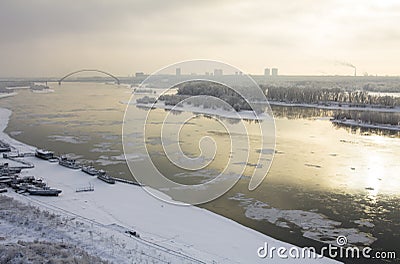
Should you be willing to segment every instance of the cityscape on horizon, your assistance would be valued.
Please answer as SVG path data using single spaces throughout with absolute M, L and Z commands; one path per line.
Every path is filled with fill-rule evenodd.
M 217 76 L 234 76 L 247 75 L 251 76 L 268 78 L 287 77 L 356 77 L 381 77 L 395 78 L 400 77 L 400 75 L 386 75 L 370 74 L 366 72 L 362 73 L 357 73 L 356 67 L 352 67 L 352 69 L 350 69 L 348 74 L 331 74 L 327 73 L 315 74 L 285 74 L 280 72 L 279 68 L 274 67 L 270 68 L 265 68 L 263 73 L 248 73 L 240 71 L 236 71 L 232 73 L 227 73 L 222 69 L 214 69 L 211 71 L 200 72 L 186 71 L 186 72 L 181 68 L 176 68 L 174 73 L 165 74 L 163 75 L 176 76 Z M 59 76 L 22 76 L 18 77 L 12 76 L 0 77 L 0 81 L 3 80 L 3 81 L 15 79 L 33 79 L 31 80 L 47 78 L 52 80 L 55 79 L 59 79 L 63 76 L 76 72 L 82 72 L 84 76 L 76 76 L 75 79 L 94 78 L 108 77 L 100 72 L 107 72 L 99 69 L 81 69 L 79 70 L 65 73 Z M 134 73 L 126 75 L 122 75 L 114 74 L 120 78 L 144 78 L 155 73 L 150 73 L 139 71 Z M 93 76 L 93 72 L 98 73 Z

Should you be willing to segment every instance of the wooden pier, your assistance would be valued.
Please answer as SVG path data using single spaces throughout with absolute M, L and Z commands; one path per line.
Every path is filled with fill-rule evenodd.
M 137 182 L 124 179 L 123 179 L 112 177 L 115 181 L 121 182 L 123 183 L 135 185 L 139 186 L 143 186 L 143 185 Z
M 76 189 L 76 192 L 85 192 L 94 191 L 94 186 L 90 184 L 90 185 L 85 187 L 79 188 Z

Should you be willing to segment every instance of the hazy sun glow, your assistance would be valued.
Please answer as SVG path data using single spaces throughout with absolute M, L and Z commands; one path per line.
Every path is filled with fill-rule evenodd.
M 38 2 L 0 1 L 0 32 L 2 39 L 0 46 L 0 77 L 15 76 L 57 76 L 82 68 L 100 68 L 118 75 L 128 75 L 140 71 L 150 73 L 163 66 L 183 60 L 203 58 L 219 60 L 238 66 L 248 73 L 262 74 L 264 67 L 278 67 L 281 74 L 353 74 L 353 70 L 334 62 L 345 61 L 356 65 L 359 73 L 400 75 L 397 64 L 400 59 L 398 49 L 400 43 L 398 23 L 400 16 L 400 1 L 331 0 L 327 1 L 307 0 L 298 2 L 286 0 L 280 1 L 183 1 L 87 1 L 80 3 L 79 7 L 66 0 L 58 1 L 42 0 Z

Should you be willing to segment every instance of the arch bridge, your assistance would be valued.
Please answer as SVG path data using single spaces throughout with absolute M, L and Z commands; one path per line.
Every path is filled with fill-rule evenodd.
M 76 71 L 75 71 L 68 74 L 61 78 L 58 82 L 59 85 L 61 85 L 61 82 L 65 79 L 71 76 L 72 75 L 82 72 L 95 72 L 102 73 L 111 77 L 115 80 L 118 85 L 120 84 L 120 80 L 118 78 L 111 74 L 107 72 L 101 70 L 93 69 L 84 69 Z

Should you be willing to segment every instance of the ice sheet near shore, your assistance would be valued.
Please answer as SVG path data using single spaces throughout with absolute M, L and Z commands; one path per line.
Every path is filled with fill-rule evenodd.
M 392 131 L 400 131 L 400 126 L 396 125 L 384 124 L 370 124 L 356 121 L 356 120 L 349 119 L 347 120 L 340 120 L 336 119 L 331 121 L 334 123 L 353 127 L 357 127 L 375 129 L 382 129 Z
M 45 229 L 37 233 L 34 226 L 25 230 L 30 239 L 49 240 L 64 241 L 73 243 L 90 253 L 110 261 L 118 263 L 159 263 L 161 260 L 172 263 L 265 263 L 269 261 L 289 263 L 334 263 L 335 261 L 326 258 L 320 259 L 279 259 L 276 255 L 273 260 L 267 259 L 262 259 L 257 256 L 257 249 L 267 242 L 269 246 L 291 248 L 290 244 L 279 241 L 241 225 L 231 220 L 194 206 L 179 206 L 166 203 L 151 196 L 141 187 L 120 183 L 110 185 L 85 174 L 78 170 L 71 170 L 60 166 L 56 163 L 52 163 L 32 157 L 26 157 L 27 161 L 34 163 L 36 168 L 22 171 L 22 175 L 32 175 L 43 178 L 51 187 L 62 189 L 62 194 L 58 197 L 42 197 L 19 195 L 11 190 L 6 194 L 26 204 L 30 204 L 65 218 L 70 225 L 65 226 L 61 223 L 50 230 Z M 9 143 L 21 152 L 32 152 L 36 148 L 20 143 L 1 131 L 0 139 Z M 6 128 L 11 111 L 0 108 L 0 131 Z M 77 188 L 88 186 L 91 182 L 96 191 L 79 193 L 75 192 Z M 132 238 L 123 233 L 127 230 L 133 230 L 138 232 L 142 238 Z M 54 225 L 43 218 L 40 224 L 45 227 Z M 13 223 L 7 222 L 7 230 L 17 229 Z M 50 235 L 53 229 L 57 231 L 55 236 Z M 6 161 L 0 157 L 0 163 Z M 13 236 L 11 232 L 6 234 Z
M 18 94 L 16 92 L 12 92 L 10 93 L 0 93 L 0 98 L 4 98 L 14 96 Z
M 135 105 L 139 107 L 148 108 L 156 108 L 176 111 L 181 112 L 190 112 L 222 117 L 230 119 L 237 119 L 242 120 L 240 119 L 253 120 L 265 120 L 271 117 L 265 113 L 263 113 L 256 115 L 254 111 L 243 110 L 239 112 L 231 111 L 226 111 L 219 108 L 215 109 L 209 108 L 208 109 L 200 106 L 198 107 L 186 104 L 177 106 L 165 105 L 164 102 L 159 102 L 154 104 L 150 103 L 149 104 L 135 103 L 130 103 L 131 105 Z
M 239 201 L 241 206 L 246 209 L 245 214 L 248 218 L 261 221 L 266 221 L 281 227 L 288 228 L 291 226 L 295 226 L 301 229 L 303 236 L 320 242 L 327 243 L 337 246 L 336 239 L 339 235 L 344 235 L 348 240 L 348 245 L 356 245 L 369 246 L 377 239 L 370 234 L 361 231 L 356 228 L 348 228 L 342 227 L 342 223 L 337 221 L 332 220 L 320 213 L 300 210 L 284 210 L 272 207 L 267 204 L 252 198 L 248 198 L 243 194 L 239 193 L 228 199 Z M 355 220 L 353 222 L 359 225 L 371 228 L 375 226 L 367 220 L 363 219 Z

